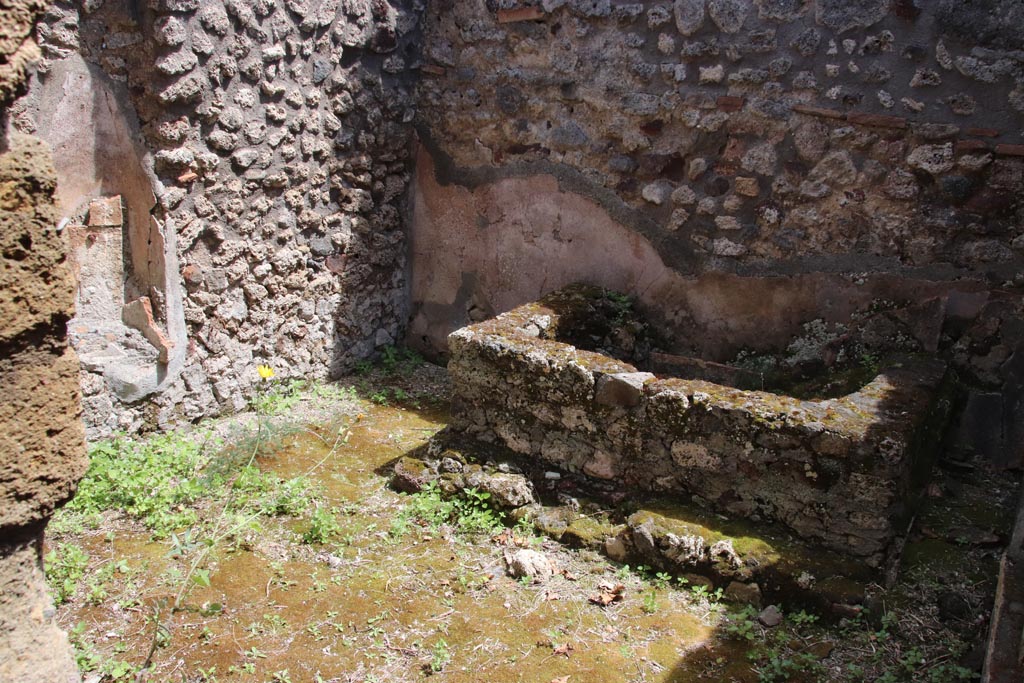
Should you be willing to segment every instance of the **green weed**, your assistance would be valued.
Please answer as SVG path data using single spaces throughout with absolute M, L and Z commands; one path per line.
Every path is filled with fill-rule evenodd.
M 446 523 L 463 533 L 469 534 L 490 533 L 503 525 L 500 514 L 489 505 L 490 494 L 472 488 L 464 490 L 459 498 L 446 498 L 442 495 L 435 482 L 431 482 L 421 492 L 408 496 L 409 502 L 398 519 L 403 520 L 414 519 L 425 525 L 435 529 Z
M 140 521 L 159 538 L 166 537 L 171 531 L 191 525 L 196 521 L 196 513 L 187 506 L 221 482 L 203 480 L 199 475 L 210 459 L 206 452 L 206 440 L 200 435 L 187 436 L 177 431 L 140 441 L 124 438 L 101 441 L 90 449 L 90 466 L 75 496 L 65 508 L 69 513 L 92 514 L 108 510 L 118 510 Z
M 342 527 L 332 509 L 324 508 L 318 508 L 313 513 L 310 519 L 309 526 L 303 533 L 302 538 L 304 543 L 309 544 L 324 544 L 333 537 L 341 533 Z
M 432 650 L 431 659 L 429 663 L 429 671 L 432 673 L 440 673 L 451 660 L 451 654 L 447 642 L 442 638 L 436 642 Z
M 75 591 L 79 582 L 87 569 L 89 557 L 78 545 L 67 543 L 54 548 L 44 557 L 45 574 L 53 595 L 55 605 L 60 605 L 68 601 Z

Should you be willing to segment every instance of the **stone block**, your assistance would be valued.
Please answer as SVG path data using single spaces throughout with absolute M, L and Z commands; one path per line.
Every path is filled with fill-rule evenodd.
M 0 403 L 0 502 L 0 531 L 43 522 L 74 493 L 78 481 L 84 473 L 87 463 L 83 450 L 83 427 L 80 420 L 78 360 L 72 351 L 63 349 L 51 339 L 36 348 L 28 348 L 0 360 L 0 386 L 4 386 L 4 401 Z
M 15 133 L 9 135 L 7 152 L 0 154 L 0 238 L 0 317 L 4 322 L 0 327 L 0 343 L 7 341 L 32 328 L 51 325 L 53 321 L 65 319 L 74 304 L 74 293 L 69 279 L 65 257 L 67 246 L 56 229 L 57 215 L 51 203 L 56 184 L 49 148 L 39 140 Z
M 595 399 L 599 404 L 620 407 L 633 407 L 638 405 L 643 394 L 645 382 L 655 379 L 653 374 L 645 372 L 633 372 L 605 375 L 598 378 L 595 387 Z

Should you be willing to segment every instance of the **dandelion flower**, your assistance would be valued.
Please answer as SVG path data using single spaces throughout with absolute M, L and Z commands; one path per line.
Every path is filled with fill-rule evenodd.
M 257 369 L 260 377 L 265 380 L 273 378 L 276 374 L 274 370 L 271 366 L 265 365 L 258 365 Z

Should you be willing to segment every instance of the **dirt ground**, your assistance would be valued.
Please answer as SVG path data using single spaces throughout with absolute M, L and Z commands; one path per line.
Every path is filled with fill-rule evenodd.
M 109 459 L 94 448 L 92 469 L 78 499 L 50 525 L 47 560 L 61 625 L 71 631 L 86 680 L 315 682 L 462 681 L 569 683 L 613 681 L 922 681 L 935 683 L 975 680 L 1002 538 L 1007 532 L 1016 481 L 977 470 L 968 473 L 937 470 L 930 501 L 907 548 L 900 586 L 878 595 L 864 612 L 836 621 L 780 605 L 781 624 L 759 608 L 725 603 L 714 590 L 642 567 L 621 566 L 592 551 L 567 548 L 495 513 L 482 501 L 446 502 L 434 494 L 399 495 L 389 487 L 389 464 L 427 443 L 446 424 L 446 372 L 411 359 L 398 359 L 333 385 L 303 385 L 270 381 L 255 412 L 223 419 L 151 445 L 107 445 Z M 521 549 L 545 556 L 550 570 L 535 578 L 510 576 L 505 557 Z M 143 460 L 167 456 L 161 472 L 134 471 L 127 464 L 140 447 Z

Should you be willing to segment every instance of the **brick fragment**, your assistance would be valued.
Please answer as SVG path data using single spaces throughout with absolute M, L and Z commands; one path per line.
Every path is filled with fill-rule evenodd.
M 1004 144 L 996 144 L 995 151 L 996 154 L 1007 156 L 1024 156 L 1024 144 Z
M 723 95 L 718 97 L 716 102 L 719 110 L 727 112 L 734 112 L 742 109 L 745 103 L 745 98 L 740 96 L 735 96 Z
M 497 19 L 499 24 L 512 23 L 526 21 L 531 21 L 543 18 L 545 12 L 539 7 L 524 7 L 514 9 L 498 10 L 497 15 Z
M 159 352 L 159 363 L 167 363 L 174 344 L 157 325 L 154 319 L 151 303 L 149 297 L 142 297 L 124 305 L 122 311 L 122 319 L 125 325 L 140 330 L 144 336 Z
M 847 114 L 847 121 L 853 124 L 858 125 L 873 127 L 900 129 L 906 129 L 908 125 L 906 118 L 902 117 L 888 115 L 867 113 L 863 112 L 851 112 Z
M 89 203 L 88 223 L 89 227 L 112 226 L 121 226 L 123 222 L 121 195 L 111 197 L 94 199 Z
M 954 147 L 956 153 L 980 151 L 983 150 L 987 151 L 989 149 L 989 145 L 987 141 L 974 139 L 957 140 Z
M 992 138 L 1000 136 L 1001 133 L 998 129 L 988 128 L 968 127 L 965 132 L 968 135 L 978 137 L 985 137 Z
M 792 107 L 793 111 L 802 114 L 825 118 L 841 120 L 846 118 L 846 115 L 841 111 L 829 108 L 815 107 L 813 106 L 797 104 Z

